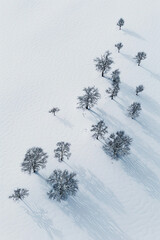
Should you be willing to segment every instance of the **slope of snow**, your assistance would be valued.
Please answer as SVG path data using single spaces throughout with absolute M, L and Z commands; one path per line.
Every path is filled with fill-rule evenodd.
M 1 135 L 0 144 L 1 148 L 0 175 L 1 184 L 0 193 L 0 235 L 3 240 L 26 240 L 30 239 L 47 240 L 51 239 L 80 240 L 160 240 L 160 152 L 159 148 L 160 134 L 160 97 L 159 40 L 160 36 L 159 19 L 159 12 L 160 4 L 158 0 L 120 0 L 30 0 L 0 0 L 0 90 L 1 116 L 0 129 Z M 76 171 L 79 182 L 79 191 L 76 197 L 65 202 L 59 203 L 48 200 L 46 193 L 48 188 L 43 178 L 36 175 L 29 176 L 21 172 L 20 165 L 27 150 L 34 146 L 42 147 L 49 155 L 48 163 L 45 170 L 39 171 L 45 179 L 55 168 L 66 169 Z M 109 133 L 119 130 L 124 130 L 133 140 L 130 156 L 120 161 L 113 161 L 103 152 L 101 143 L 92 139 L 90 129 L 92 124 L 102 118 L 108 126 Z M 114 63 L 112 70 L 119 68 L 121 72 L 121 89 L 116 101 L 111 101 L 104 91 L 110 86 L 109 80 L 100 77 L 100 73 L 96 72 L 93 59 L 103 54 L 107 50 L 111 50 Z M 82 95 L 82 88 L 95 85 L 101 93 L 101 98 L 97 106 L 93 107 L 93 112 L 82 111 L 77 109 L 77 96 Z M 72 155 L 67 164 L 57 162 L 53 151 L 58 141 L 70 141 Z M 30 195 L 24 203 L 16 203 L 7 198 L 16 187 L 24 187 L 30 189 Z M 126 108 L 134 101 L 140 102 L 142 106 L 141 116 L 135 121 L 126 117 Z M 146 51 L 147 58 L 138 68 L 133 58 L 138 51 Z M 145 90 L 139 97 L 135 96 L 135 87 L 140 84 L 144 84 Z M 125 25 L 122 31 L 118 30 L 116 23 L 121 16 L 125 19 Z M 62 110 L 55 117 L 47 112 L 55 105 Z M 114 45 L 121 41 L 124 46 L 120 55 L 116 50 Z

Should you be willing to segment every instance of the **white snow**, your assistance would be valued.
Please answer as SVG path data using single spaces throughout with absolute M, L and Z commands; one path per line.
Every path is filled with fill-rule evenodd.
M 0 238 L 4 240 L 48 240 L 52 239 L 77 240 L 160 240 L 160 150 L 159 146 L 160 136 L 160 56 L 159 37 L 160 39 L 159 14 L 160 4 L 159 0 L 111 0 L 0 0 L 0 110 L 1 114 L 0 129 L 1 134 L 0 147 Z M 49 200 L 46 194 L 48 188 L 44 180 L 38 176 L 21 173 L 20 165 L 27 150 L 32 146 L 41 147 L 50 155 L 46 169 L 39 172 L 45 179 L 55 168 L 66 169 L 76 171 L 79 182 L 79 191 L 76 197 L 61 203 Z M 96 123 L 100 119 L 104 119 L 110 133 L 123 129 L 133 140 L 131 155 L 124 160 L 114 161 L 103 152 L 101 142 L 92 139 L 90 129 L 92 124 Z M 110 86 L 109 80 L 102 78 L 95 68 L 93 60 L 107 50 L 111 51 L 114 62 L 112 70 L 119 68 L 121 72 L 121 89 L 116 101 L 111 101 L 104 91 Z M 82 95 L 82 88 L 95 85 L 101 93 L 101 99 L 91 112 L 77 109 L 77 96 Z M 58 141 L 70 141 L 72 155 L 68 163 L 58 163 L 54 156 L 54 149 Z M 24 202 L 16 203 L 7 197 L 18 187 L 24 187 L 30 189 L 30 195 Z M 134 101 L 140 102 L 142 106 L 142 113 L 136 121 L 126 117 L 126 109 Z M 142 62 L 142 66 L 138 67 L 133 59 L 139 50 L 147 53 L 147 59 Z M 141 84 L 146 88 L 138 98 L 135 94 L 135 87 Z M 124 18 L 125 25 L 120 32 L 116 24 L 120 17 Z M 47 112 L 53 107 L 59 107 L 60 111 L 55 117 Z M 114 45 L 121 41 L 124 46 L 119 55 Z

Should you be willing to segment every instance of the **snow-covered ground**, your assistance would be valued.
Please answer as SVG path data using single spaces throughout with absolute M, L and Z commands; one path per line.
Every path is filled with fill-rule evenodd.
M 63 0 L 0 0 L 0 111 L 1 115 L 0 128 L 1 135 L 0 140 L 0 239 L 5 240 L 51 240 L 83 240 L 160 240 L 160 150 L 159 146 L 160 136 L 160 53 L 159 41 L 160 37 L 159 16 L 160 0 Z M 27 150 L 32 146 L 41 147 L 49 154 L 48 163 L 46 169 L 40 171 L 43 177 L 48 177 L 54 169 L 67 169 L 71 171 L 76 171 L 79 182 L 79 191 L 76 197 L 61 203 L 49 200 L 46 194 L 47 186 L 44 180 L 38 176 L 21 173 L 20 165 Z M 110 133 L 123 129 L 133 140 L 131 155 L 124 160 L 114 161 L 103 152 L 101 142 L 92 139 L 90 129 L 92 124 L 96 123 L 100 119 L 104 119 Z M 104 91 L 110 86 L 109 80 L 102 78 L 95 68 L 93 60 L 107 50 L 111 51 L 114 62 L 112 70 L 119 68 L 121 72 L 121 89 L 116 101 L 111 101 Z M 95 85 L 101 93 L 101 99 L 91 112 L 77 109 L 77 96 L 82 95 L 82 88 Z M 54 149 L 58 141 L 70 141 L 72 155 L 67 165 L 63 163 L 58 163 L 54 156 Z M 16 203 L 7 197 L 18 187 L 24 187 L 30 189 L 30 195 L 24 202 Z M 140 102 L 142 106 L 142 113 L 136 121 L 126 117 L 126 109 L 134 101 Z M 138 67 L 133 59 L 139 50 L 147 53 L 147 59 L 142 62 L 142 66 Z M 135 94 L 135 87 L 140 84 L 144 84 L 145 90 L 138 98 Z M 55 117 L 47 112 L 54 106 L 58 107 L 62 110 Z M 116 24 L 120 17 L 124 18 L 126 24 L 120 32 Z M 114 45 L 121 41 L 124 46 L 119 55 Z

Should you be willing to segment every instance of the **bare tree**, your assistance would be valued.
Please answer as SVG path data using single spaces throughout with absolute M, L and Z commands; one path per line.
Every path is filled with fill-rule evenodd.
M 141 62 L 141 61 L 145 59 L 146 59 L 147 56 L 145 52 L 138 52 L 134 59 L 136 59 L 136 61 L 138 64 L 139 67 Z
M 27 172 L 30 174 L 33 172 L 34 173 L 38 172 L 41 168 L 42 168 L 42 169 L 46 167 L 47 159 L 48 158 L 47 153 L 44 153 L 42 148 L 36 147 L 32 147 L 34 148 L 30 148 L 25 155 L 25 157 L 23 163 L 21 164 L 22 168 L 22 171 Z
M 47 193 L 50 199 L 56 200 L 58 201 L 67 200 L 69 196 L 75 196 L 78 190 L 78 180 L 75 179 L 76 173 L 72 172 L 73 173 L 69 173 L 66 169 L 62 172 L 61 170 L 54 170 L 52 174 L 50 176 L 47 181 L 52 187 L 52 189 Z
M 118 94 L 119 90 L 119 86 L 117 85 L 113 86 L 113 87 L 106 90 L 106 93 L 108 93 L 110 98 L 113 100 Z
M 125 135 L 125 132 L 123 131 L 117 131 L 116 134 L 112 133 L 106 141 L 103 147 L 103 149 L 107 155 L 114 159 L 118 159 L 129 154 L 130 154 L 130 147 L 132 140 L 129 136 Z
M 121 18 L 120 18 L 117 24 L 119 26 L 119 30 L 121 30 L 121 28 L 124 24 L 124 20 Z
M 58 158 L 59 163 L 60 162 L 64 161 L 65 158 L 69 159 L 71 155 L 70 151 L 70 147 L 71 145 L 72 144 L 63 142 L 59 142 L 55 145 L 57 145 L 57 147 L 54 151 L 55 155 L 55 158 Z
M 123 45 L 120 41 L 120 43 L 115 44 L 115 46 L 118 50 L 118 54 L 120 51 L 120 50 L 123 46 Z
M 87 87 L 89 88 L 85 88 L 82 90 L 86 93 L 82 96 L 79 96 L 78 99 L 79 100 L 78 105 L 79 105 L 78 108 L 85 109 L 89 110 L 90 109 L 96 104 L 97 104 L 97 102 L 100 97 L 100 95 L 97 88 L 93 87 Z
M 107 52 L 99 58 L 94 59 L 94 60 L 96 63 L 96 70 L 101 72 L 102 73 L 102 77 L 104 77 L 104 74 L 108 72 L 111 68 L 111 65 L 113 62 L 112 58 L 110 57 L 111 53 L 109 51 L 105 51 Z
M 111 76 L 113 76 L 111 78 L 112 82 L 112 86 L 115 87 L 119 88 L 120 80 L 120 75 L 119 77 L 120 73 L 119 69 L 116 69 L 116 70 L 112 72 Z
M 140 85 L 136 87 L 136 94 L 138 97 L 138 94 L 144 90 L 144 86 L 142 85 Z
M 29 195 L 29 190 L 22 188 L 16 188 L 18 189 L 14 190 L 14 193 L 10 196 L 8 197 L 11 198 L 15 201 L 22 200 Z
M 107 128 L 108 128 L 102 120 L 100 121 L 95 125 L 92 125 L 92 127 L 91 131 L 95 133 L 92 135 L 92 137 L 97 139 L 98 141 L 99 138 L 104 139 L 105 134 L 108 133 Z
M 127 110 L 128 112 L 128 116 L 132 118 L 133 119 L 137 118 L 140 114 L 140 112 L 142 109 L 141 108 L 141 104 L 136 102 L 135 102 L 129 106 Z
M 61 110 L 59 108 L 55 107 L 53 108 L 49 111 L 49 113 L 53 113 L 54 115 L 55 116 L 56 116 L 56 112 L 59 112 Z

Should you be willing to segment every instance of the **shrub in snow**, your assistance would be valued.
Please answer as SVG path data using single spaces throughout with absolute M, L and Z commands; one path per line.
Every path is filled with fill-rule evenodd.
M 123 45 L 120 41 L 120 43 L 115 44 L 115 46 L 118 50 L 118 54 L 120 51 L 120 50 L 123 46 Z
M 10 196 L 8 197 L 11 198 L 16 201 L 21 200 L 22 200 L 29 195 L 29 190 L 22 188 L 16 188 L 18 189 L 14 190 L 14 193 Z
M 120 18 L 117 24 L 119 26 L 119 30 L 121 30 L 121 28 L 124 24 L 124 20 L 121 18 Z
M 144 86 L 142 85 L 140 85 L 136 87 L 136 94 L 138 97 L 138 94 L 144 90 Z
M 130 147 L 132 140 L 129 136 L 125 135 L 125 132 L 123 131 L 117 131 L 115 135 L 113 132 L 105 142 L 103 149 L 107 155 L 111 156 L 111 158 L 116 159 L 118 159 L 129 154 L 130 154 Z
M 107 89 L 106 92 L 107 93 L 108 93 L 110 98 L 113 100 L 117 95 L 120 89 L 120 76 L 119 78 L 120 73 L 119 69 L 116 69 L 116 70 L 112 72 L 111 77 L 112 84 L 112 88 Z
M 53 113 L 55 117 L 57 111 L 58 112 L 61 110 L 59 108 L 55 107 L 53 108 L 49 111 L 49 113 Z
M 128 116 L 132 118 L 133 119 L 137 118 L 140 114 L 140 112 L 142 109 L 141 108 L 141 104 L 136 102 L 135 102 L 129 106 L 127 112 L 128 110 Z
M 141 62 L 141 61 L 145 59 L 146 59 L 147 56 L 145 52 L 138 52 L 134 59 L 136 59 L 136 61 L 138 64 L 139 67 Z
M 111 76 L 112 86 L 115 87 L 119 88 L 120 80 L 120 75 L 119 77 L 120 73 L 119 69 L 116 69 L 116 70 L 112 72 Z
M 27 172 L 30 174 L 33 172 L 34 173 L 38 172 L 41 168 L 42 168 L 42 169 L 46 167 L 47 159 L 48 158 L 47 153 L 44 153 L 42 148 L 36 147 L 32 147 L 34 148 L 30 148 L 25 155 L 25 157 L 23 163 L 21 164 L 22 168 L 22 171 Z
M 75 179 L 76 173 L 72 172 L 73 173 L 69 173 L 66 169 L 62 172 L 61 170 L 54 170 L 52 174 L 50 176 L 47 181 L 52 187 L 52 189 L 47 193 L 50 199 L 56 200 L 59 201 L 63 200 L 67 200 L 69 196 L 75 196 L 78 189 L 78 181 Z
M 111 68 L 111 65 L 113 62 L 112 58 L 110 57 L 111 53 L 109 51 L 105 51 L 107 52 L 99 58 L 94 59 L 94 60 L 96 63 L 96 70 L 101 72 L 102 73 L 102 77 L 104 77 L 104 74 L 108 72 Z
M 58 158 L 59 163 L 60 162 L 64 161 L 65 158 L 69 159 L 71 155 L 70 151 L 70 147 L 71 145 L 72 144 L 63 142 L 59 142 L 55 145 L 57 145 L 57 147 L 54 151 L 55 155 L 55 158 Z
M 119 91 L 119 87 L 120 86 L 117 85 L 113 86 L 113 87 L 106 90 L 106 93 L 110 95 L 108 96 L 113 100 L 117 95 Z
M 92 125 L 92 127 L 91 131 L 95 133 L 91 136 L 94 138 L 98 140 L 99 138 L 104 139 L 105 134 L 108 133 L 107 128 L 108 128 L 103 121 L 99 121 L 96 125 Z
M 93 87 L 87 87 L 89 88 L 85 88 L 82 90 L 86 93 L 82 96 L 79 96 L 78 99 L 79 100 L 78 105 L 79 105 L 78 108 L 85 109 L 89 110 L 90 109 L 96 104 L 97 104 L 97 102 L 100 97 L 100 95 L 97 88 Z

